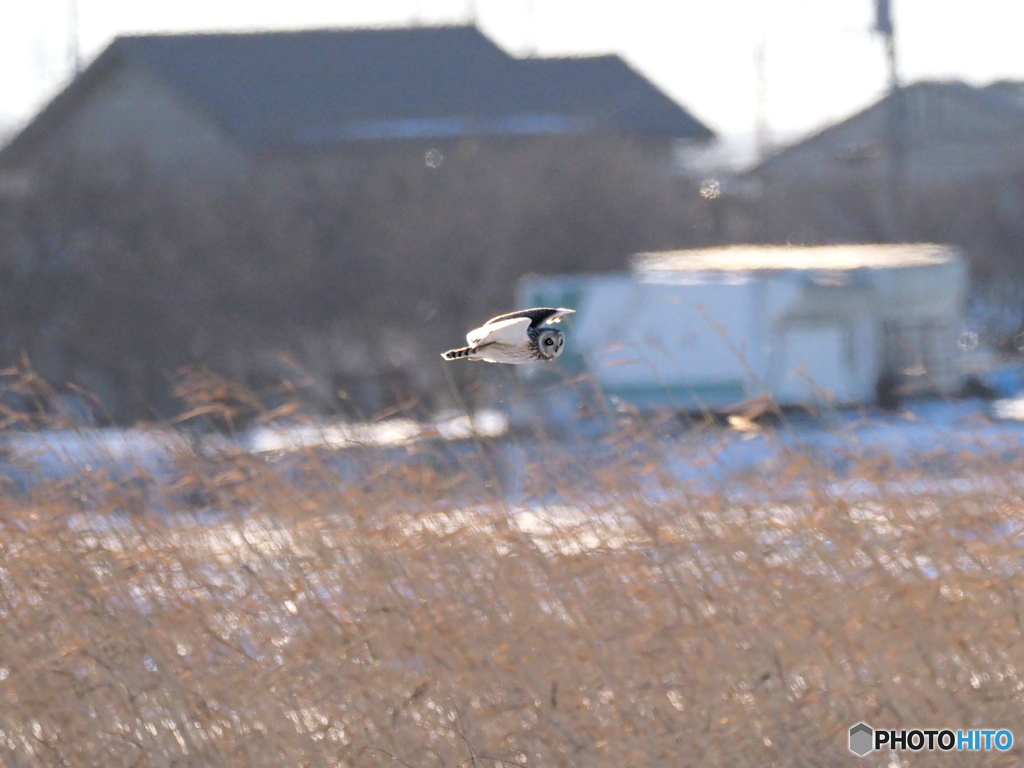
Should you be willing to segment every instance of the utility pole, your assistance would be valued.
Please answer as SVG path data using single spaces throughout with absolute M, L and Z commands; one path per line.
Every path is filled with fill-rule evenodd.
M 78 0 L 68 0 L 68 57 L 71 63 L 73 71 L 73 75 L 78 75 L 82 68 L 80 44 L 79 14 L 78 11 Z
M 767 109 L 766 41 L 763 35 L 755 46 L 754 55 L 754 62 L 756 83 L 755 108 L 755 145 L 758 163 L 766 158 L 770 149 L 770 132 Z
M 875 30 L 885 37 L 886 53 L 889 69 L 889 80 L 890 90 L 894 91 L 899 88 L 899 81 L 895 43 L 894 27 L 892 17 L 892 0 L 876 0 L 876 15 Z
M 886 139 L 888 166 L 888 237 L 897 241 L 905 237 L 905 215 L 906 211 L 905 188 L 907 140 L 906 109 L 904 94 L 900 86 L 895 41 L 895 31 L 892 14 L 892 0 L 875 0 L 875 30 L 884 37 L 889 71 L 889 91 L 886 108 Z
M 524 23 L 525 27 L 524 42 L 526 56 L 531 57 L 536 56 L 535 16 L 535 12 L 533 0 L 524 0 Z

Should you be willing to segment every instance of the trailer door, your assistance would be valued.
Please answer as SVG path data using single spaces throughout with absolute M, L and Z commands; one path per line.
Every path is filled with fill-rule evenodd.
M 815 403 L 840 403 L 861 400 L 864 393 L 858 392 L 858 379 L 852 333 L 852 329 L 841 325 L 801 326 L 784 327 L 770 367 L 769 386 L 777 402 L 784 405 Z

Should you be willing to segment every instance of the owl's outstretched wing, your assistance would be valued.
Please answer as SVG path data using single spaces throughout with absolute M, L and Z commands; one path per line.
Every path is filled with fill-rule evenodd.
M 487 321 L 485 327 L 516 318 L 526 318 L 530 320 L 529 327 L 535 328 L 545 323 L 557 323 L 564 317 L 576 311 L 572 309 L 560 308 L 532 308 L 498 316 Z
M 485 344 L 498 343 L 510 345 L 520 345 L 529 343 L 529 337 L 526 330 L 532 325 L 529 317 L 510 317 L 497 322 L 493 320 L 481 327 L 473 330 L 468 333 L 466 338 L 469 345 L 474 346 L 480 346 Z

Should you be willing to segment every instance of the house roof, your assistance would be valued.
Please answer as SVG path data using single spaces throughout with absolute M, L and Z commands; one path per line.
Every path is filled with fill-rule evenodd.
M 1024 110 L 1024 81 L 1012 80 L 1004 80 L 995 81 L 991 83 L 983 89 L 985 93 L 997 98 L 1007 101 L 1012 105 L 1023 110 Z
M 715 248 L 639 254 L 633 257 L 632 266 L 637 272 L 740 273 L 786 270 L 840 272 L 858 269 L 880 269 L 925 266 L 948 263 L 958 258 L 958 251 L 950 246 L 921 243 L 905 244 L 854 244 L 796 247 L 784 246 L 741 245 Z
M 117 38 L 34 122 L 49 122 L 113 67 L 127 65 L 144 68 L 217 123 L 229 135 L 252 149 L 313 146 L 364 139 L 593 132 L 601 129 L 661 138 L 709 139 L 714 135 L 708 128 L 616 56 L 522 59 L 511 57 L 472 26 L 341 29 L 288 32 L 134 36 Z M 33 124 L 11 144 L 32 140 Z
M 985 115 L 1000 124 L 1024 131 L 1024 90 L 1019 83 L 1004 82 L 981 88 L 959 81 L 920 81 L 901 88 L 898 94 L 913 118 L 909 124 L 911 133 L 921 130 L 924 123 L 930 122 L 934 126 L 949 119 L 949 105 L 955 105 L 966 115 Z M 834 143 L 840 143 L 873 123 L 877 116 L 886 114 L 895 107 L 897 94 L 891 92 L 883 98 L 843 121 L 830 125 L 802 140 L 786 146 L 747 172 L 753 175 L 772 170 L 795 154 L 811 148 L 826 147 Z

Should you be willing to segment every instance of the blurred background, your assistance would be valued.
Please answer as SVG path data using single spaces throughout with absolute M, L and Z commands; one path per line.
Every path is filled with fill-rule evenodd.
M 454 404 L 435 352 L 455 345 L 467 329 L 512 306 L 521 276 L 622 271 L 635 253 L 745 243 L 792 244 L 935 242 L 959 247 L 971 274 L 965 321 L 989 348 L 1013 353 L 1021 323 L 1023 66 L 1007 38 L 1022 12 L 1003 3 L 846 0 L 824 6 L 794 1 L 590 6 L 571 2 L 410 2 L 374 5 L 305 2 L 255 9 L 227 2 L 140 6 L 104 0 L 48 1 L 3 11 L 0 182 L 1 355 L 8 364 L 26 359 L 70 399 L 68 383 L 92 393 L 104 404 L 91 418 L 114 423 L 171 416 L 182 404 L 172 393 L 183 366 L 204 366 L 268 398 L 282 380 L 302 381 L 303 398 L 315 412 L 372 413 L 417 399 L 425 414 Z M 475 386 L 500 374 L 476 371 L 462 382 Z

